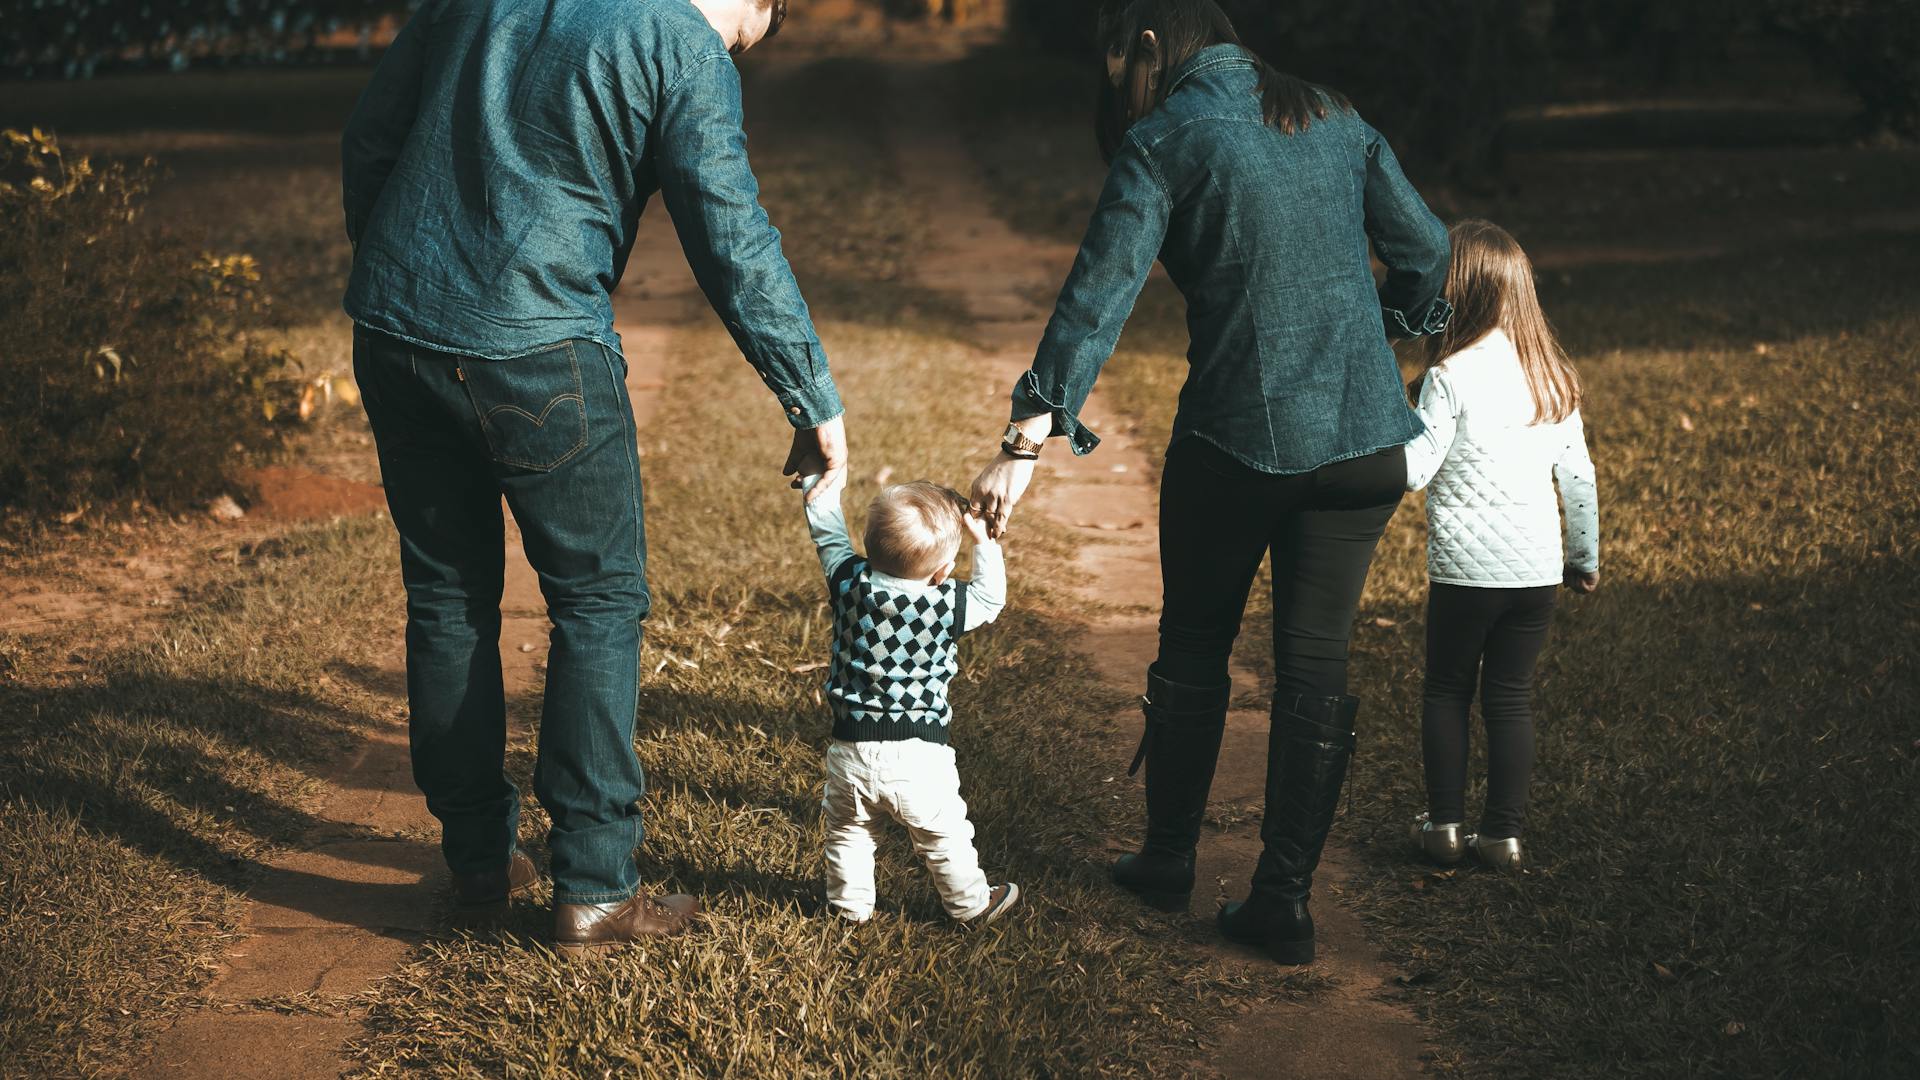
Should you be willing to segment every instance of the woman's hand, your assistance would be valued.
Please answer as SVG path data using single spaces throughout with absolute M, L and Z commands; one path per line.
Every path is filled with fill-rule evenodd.
M 1004 534 L 1013 509 L 1024 493 L 1033 475 L 1035 460 L 1017 457 L 1002 451 L 982 472 L 974 482 L 970 499 L 970 510 L 985 520 L 990 536 L 997 539 Z

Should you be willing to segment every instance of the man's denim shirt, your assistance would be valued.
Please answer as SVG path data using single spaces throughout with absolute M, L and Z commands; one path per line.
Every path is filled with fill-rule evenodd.
M 1190 371 L 1179 400 L 1172 441 L 1202 437 L 1255 469 L 1293 474 L 1404 443 L 1422 430 L 1407 400 L 1388 338 L 1442 331 L 1452 310 L 1440 296 L 1450 256 L 1447 232 L 1405 178 L 1385 140 L 1358 116 L 1337 110 L 1291 137 L 1263 122 L 1255 65 L 1245 51 L 1231 45 L 1206 48 L 1174 73 L 1165 104 L 1132 126 L 1117 153 L 1093 218 L 1030 371 L 1013 389 L 1014 418 L 1052 414 L 1054 434 L 1067 436 L 1076 453 L 1089 453 L 1099 440 L 1077 417 L 1157 257 L 1187 301 Z M 1388 271 L 1376 288 L 1368 242 Z
M 773 390 L 794 427 L 814 427 L 842 412 L 828 364 L 774 228 L 761 208 L 742 129 L 740 79 L 722 39 L 687 0 L 428 0 L 399 34 L 356 107 L 343 139 L 344 205 L 355 257 L 344 308 L 360 324 L 437 350 L 508 360 L 567 339 L 589 339 L 619 350 L 610 295 L 625 269 L 643 206 L 660 190 L 698 282 L 745 355 Z

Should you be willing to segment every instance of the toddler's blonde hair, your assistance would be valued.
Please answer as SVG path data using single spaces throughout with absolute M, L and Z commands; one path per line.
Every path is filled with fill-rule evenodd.
M 864 539 L 868 561 L 883 573 L 903 579 L 927 579 L 957 556 L 961 539 L 964 498 L 953 490 L 925 480 L 889 486 L 881 491 L 869 507 Z

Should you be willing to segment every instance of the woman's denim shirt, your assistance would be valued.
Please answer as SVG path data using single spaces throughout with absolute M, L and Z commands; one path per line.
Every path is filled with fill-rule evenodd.
M 343 138 L 344 206 L 355 258 L 344 307 L 357 323 L 442 351 L 509 360 L 569 339 L 589 339 L 618 350 L 611 299 L 635 241 L 641 209 L 658 189 L 698 282 L 741 349 L 779 399 L 792 426 L 813 427 L 842 413 L 825 355 L 774 228 L 761 207 L 742 128 L 740 77 L 722 39 L 694 6 L 679 0 L 428 0 L 398 35 L 356 107 Z
M 1187 301 L 1190 373 L 1181 392 L 1172 441 L 1202 437 L 1255 469 L 1293 474 L 1404 443 L 1423 429 L 1408 405 L 1389 338 L 1442 331 L 1452 310 L 1440 296 L 1449 260 L 1447 231 L 1408 182 L 1384 139 L 1354 113 L 1336 110 L 1291 136 L 1263 122 L 1255 64 L 1244 50 L 1228 44 L 1205 49 L 1175 72 L 1166 103 L 1131 127 L 1112 164 L 1102 195 L 1033 364 L 1012 392 L 1015 419 L 1052 414 L 1054 434 L 1067 436 L 1076 454 L 1088 454 L 1099 441 L 1077 416 L 1117 339 L 1157 256 Z M 1383 284 L 1375 286 L 1368 243 L 1388 270 Z

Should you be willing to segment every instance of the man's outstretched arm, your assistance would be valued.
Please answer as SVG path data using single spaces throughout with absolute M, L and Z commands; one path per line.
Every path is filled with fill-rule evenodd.
M 697 281 L 742 352 L 772 390 L 796 433 L 784 474 L 823 473 L 827 479 L 815 491 L 836 488 L 846 461 L 843 408 L 808 310 L 781 248 L 780 236 L 759 203 L 759 190 L 747 156 L 738 71 L 723 52 L 695 60 L 665 92 L 654 132 L 661 192 Z

